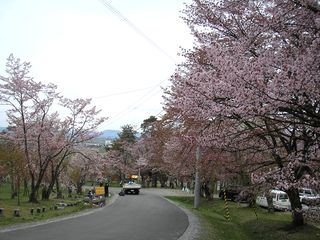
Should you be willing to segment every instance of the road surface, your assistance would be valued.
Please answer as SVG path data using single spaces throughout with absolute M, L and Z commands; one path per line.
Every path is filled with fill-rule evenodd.
M 185 231 L 189 224 L 187 215 L 182 210 L 153 192 L 141 190 L 141 195 L 126 195 L 122 197 L 119 196 L 112 204 L 89 214 L 85 214 L 81 216 L 70 218 L 36 226 L 27 226 L 13 230 L 0 232 L 0 240 L 55 240 L 59 239 L 64 240 L 106 240 L 110 239 L 117 240 L 173 240 L 178 239 Z

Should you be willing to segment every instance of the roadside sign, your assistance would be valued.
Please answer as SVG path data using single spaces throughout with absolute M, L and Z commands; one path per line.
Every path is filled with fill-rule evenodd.
M 105 188 L 103 187 L 95 187 L 95 194 L 98 195 L 104 195 L 105 193 Z

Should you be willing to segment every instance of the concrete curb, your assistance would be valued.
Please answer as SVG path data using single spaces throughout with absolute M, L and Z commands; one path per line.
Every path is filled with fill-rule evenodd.
M 178 240 L 195 240 L 199 238 L 200 236 L 201 231 L 201 227 L 199 219 L 189 210 L 180 206 L 180 205 L 164 197 L 162 197 L 174 205 L 178 207 L 187 215 L 189 223 L 189 225 L 182 236 L 179 237 Z

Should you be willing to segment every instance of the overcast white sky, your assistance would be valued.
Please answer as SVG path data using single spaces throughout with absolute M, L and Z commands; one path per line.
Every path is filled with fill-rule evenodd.
M 56 83 L 59 92 L 63 95 L 70 98 L 93 98 L 93 104 L 103 111 L 101 115 L 109 117 L 99 130 L 110 129 L 117 129 L 126 124 L 130 124 L 138 128 L 144 119 L 162 112 L 162 92 L 160 86 L 168 86 L 168 79 L 173 72 L 177 63 L 181 61 L 177 55 L 180 51 L 179 47 L 190 48 L 193 40 L 186 25 L 180 18 L 184 3 L 191 0 L 105 0 L 105 4 L 99 0 L 0 0 L 0 74 L 4 75 L 6 58 L 12 53 L 17 57 L 32 64 L 31 74 L 36 81 Z M 105 6 L 106 2 L 115 8 L 166 53 L 166 55 L 122 19 Z M 6 126 L 4 109 L 0 105 L 0 126 Z

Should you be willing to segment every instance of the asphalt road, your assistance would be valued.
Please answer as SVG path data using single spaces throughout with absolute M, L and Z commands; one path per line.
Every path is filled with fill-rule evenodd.
M 10 231 L 6 232 L 0 232 L 0 239 L 3 240 L 93 240 L 106 240 L 110 239 L 117 240 L 171 240 L 178 239 L 185 231 L 189 224 L 187 215 L 179 208 L 156 194 L 149 191 L 142 190 L 140 195 L 130 195 L 120 196 L 110 205 L 92 213 L 68 219 L 56 221 L 51 223 L 35 226 L 28 226 Z

